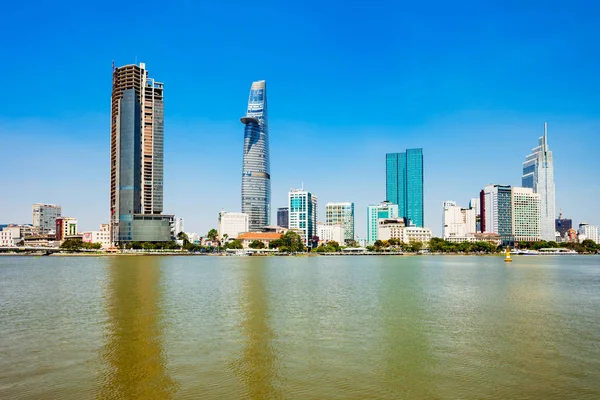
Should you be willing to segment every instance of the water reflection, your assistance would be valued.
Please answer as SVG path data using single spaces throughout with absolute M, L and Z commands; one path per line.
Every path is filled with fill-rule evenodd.
M 243 264 L 243 281 L 242 292 L 240 298 L 240 306 L 243 312 L 242 331 L 245 346 L 239 359 L 234 362 L 232 367 L 239 379 L 245 386 L 247 391 L 246 398 L 253 399 L 267 399 L 282 398 L 281 392 L 273 383 L 277 380 L 276 365 L 276 355 L 273 346 L 274 334 L 270 326 L 270 314 L 268 299 L 265 265 L 267 261 L 261 257 L 256 257 Z
M 166 357 L 163 352 L 162 341 L 163 328 L 161 302 L 161 271 L 159 258 L 126 256 L 128 257 L 113 257 L 108 268 L 108 281 L 106 289 L 106 312 L 109 319 L 106 323 L 105 344 L 102 350 L 102 357 L 106 368 L 102 377 L 100 398 L 136 399 L 169 399 L 173 397 L 177 386 L 175 381 L 166 372 Z

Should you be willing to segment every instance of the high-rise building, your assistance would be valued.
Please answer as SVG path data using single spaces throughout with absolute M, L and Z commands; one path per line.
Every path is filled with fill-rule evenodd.
M 342 225 L 344 229 L 344 242 L 354 241 L 354 203 L 350 202 L 331 202 L 326 204 L 326 225 Z
M 184 225 L 184 219 L 180 217 L 176 217 L 175 219 L 174 217 L 174 234 L 176 237 L 179 233 L 184 232 L 185 232 Z
M 442 227 L 444 239 L 454 241 L 458 241 L 464 238 L 466 242 L 468 234 L 476 233 L 476 209 L 472 208 L 464 209 L 459 206 L 453 201 L 447 201 L 443 203 L 443 220 Z
M 476 224 L 475 232 L 482 232 L 481 227 L 481 215 L 480 198 L 472 198 L 469 203 L 469 208 L 470 208 L 475 210 L 475 214 Z
M 313 236 L 317 236 L 317 197 L 310 192 L 302 189 L 293 189 L 288 193 L 289 215 L 289 229 L 298 231 L 306 246 L 310 245 Z
M 56 241 L 60 241 L 65 240 L 67 236 L 76 235 L 78 230 L 77 225 L 77 219 L 69 217 L 60 217 L 56 219 L 55 227 L 56 231 L 55 238 Z
M 50 204 L 37 203 L 32 205 L 32 221 L 33 227 L 39 230 L 39 233 L 46 234 L 50 232 L 55 230 L 56 226 L 56 219 L 61 216 L 61 206 Z
M 266 82 L 262 80 L 252 83 L 249 96 L 246 115 L 240 120 L 245 125 L 243 155 L 242 188 L 241 192 L 242 212 L 249 216 L 249 231 L 259 231 L 265 226 L 270 225 L 271 203 L 271 188 L 268 125 L 267 98 Z
M 167 241 L 171 239 L 170 228 L 171 216 L 161 215 L 163 211 L 163 172 L 164 144 L 163 85 L 149 77 L 144 62 L 139 65 L 127 65 L 113 69 L 112 81 L 111 130 L 111 150 L 110 169 L 111 173 L 110 204 L 111 242 L 140 241 Z
M 421 148 L 408 149 L 403 153 L 392 153 L 386 154 L 386 200 L 394 204 L 398 205 L 399 216 L 409 220 L 418 227 L 424 227 L 423 185 L 423 152 Z
M 541 233 L 542 239 L 548 241 L 555 240 L 556 235 L 555 224 L 555 190 L 553 168 L 553 161 L 552 152 L 548 149 L 547 132 L 547 125 L 545 122 L 543 136 L 539 138 L 539 145 L 533 149 L 531 154 L 527 156 L 523 165 L 522 186 L 528 188 L 532 188 L 534 192 L 540 194 L 541 210 L 541 223 L 542 229 Z
M 393 219 L 399 217 L 399 205 L 386 201 L 379 204 L 368 205 L 367 210 L 367 243 L 372 244 L 378 240 L 378 228 L 380 219 Z
M 534 193 L 532 188 L 513 187 L 511 191 L 512 193 L 512 221 L 513 237 L 515 242 L 519 242 L 524 241 L 529 242 L 533 242 L 541 240 L 540 197 L 539 193 Z
M 236 239 L 241 233 L 248 232 L 249 226 L 249 218 L 247 214 L 243 213 L 234 212 L 230 212 L 220 211 L 218 219 L 218 234 L 219 238 L 224 238 L 226 234 L 228 239 Z
M 481 225 L 483 233 L 496 233 L 500 235 L 503 244 L 512 244 L 514 240 L 512 233 L 512 197 L 511 186 L 507 185 L 488 185 L 482 190 L 481 203 Z
M 277 226 L 285 228 L 288 228 L 289 224 L 289 208 L 287 207 L 281 207 L 283 208 L 278 208 L 277 213 Z
M 495 233 L 501 235 L 502 245 L 512 245 L 516 242 L 523 241 L 531 242 L 540 240 L 541 229 L 540 212 L 540 195 L 533 192 L 532 188 L 513 187 L 506 185 L 489 185 L 484 188 L 481 195 L 482 225 L 487 233 Z
M 579 226 L 578 233 L 579 241 L 582 242 L 585 240 L 591 240 L 596 243 L 600 245 L 600 231 L 599 227 L 595 225 L 591 225 L 586 222 L 582 222 Z
M 562 216 L 562 210 L 559 214 L 559 218 L 555 220 L 555 229 L 558 234 L 561 238 L 565 238 L 567 233 L 571 228 L 572 230 L 572 220 L 570 219 L 564 219 Z

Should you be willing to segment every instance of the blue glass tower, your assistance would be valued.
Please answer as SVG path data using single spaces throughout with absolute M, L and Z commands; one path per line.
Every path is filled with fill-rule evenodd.
M 241 122 L 245 125 L 243 155 L 242 186 L 241 196 L 242 200 L 242 212 L 249 215 L 249 231 L 258 231 L 270 224 L 271 204 L 270 163 L 269 150 L 266 82 L 262 80 L 252 83 L 246 116 L 241 118 Z
M 423 188 L 423 153 L 421 148 L 415 149 L 408 149 L 403 153 L 390 153 L 386 154 L 386 200 L 394 204 L 398 204 L 398 210 L 399 216 L 409 220 L 418 227 L 424 227 Z

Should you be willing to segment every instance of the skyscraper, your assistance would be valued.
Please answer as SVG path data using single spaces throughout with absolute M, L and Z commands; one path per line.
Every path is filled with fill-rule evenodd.
M 110 204 L 111 242 L 142 241 L 170 241 L 170 216 L 162 215 L 163 207 L 163 160 L 164 142 L 163 85 L 149 77 L 144 62 L 139 65 L 130 64 L 113 69 L 112 81 L 111 130 L 111 150 L 110 169 L 111 173 Z
M 350 202 L 331 202 L 326 204 L 326 225 L 342 225 L 344 229 L 344 242 L 354 241 L 354 203 Z
M 534 193 L 539 193 L 541 204 L 540 210 L 541 214 L 541 239 L 551 241 L 555 240 L 555 191 L 553 171 L 553 161 L 552 152 L 548 149 L 547 132 L 547 124 L 544 122 L 544 131 L 543 136 L 539 138 L 539 145 L 532 150 L 532 153 L 527 156 L 523 165 L 522 186 L 533 189 Z
M 424 223 L 423 190 L 423 153 L 421 148 L 415 149 L 408 149 L 403 153 L 390 153 L 386 154 L 386 200 L 394 204 L 398 205 L 399 216 L 409 220 L 418 227 L 423 227 Z
M 245 125 L 243 153 L 242 188 L 241 192 L 242 212 L 249 215 L 249 231 L 257 231 L 270 224 L 271 207 L 270 202 L 271 193 L 270 172 L 267 101 L 266 82 L 263 80 L 252 83 L 248 101 L 247 114 L 240 120 Z
M 50 204 L 37 203 L 32 205 L 32 224 L 34 228 L 38 228 L 40 233 L 45 234 L 55 229 L 56 225 L 56 219 L 61 216 L 61 207 L 56 205 Z
M 310 192 L 300 189 L 293 189 L 288 193 L 289 215 L 289 230 L 297 230 L 304 241 L 305 245 L 309 246 L 311 241 L 312 237 L 317 235 L 317 197 Z

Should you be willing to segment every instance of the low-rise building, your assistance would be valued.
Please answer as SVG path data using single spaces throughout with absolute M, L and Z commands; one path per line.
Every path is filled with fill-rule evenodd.
M 111 248 L 110 235 L 110 224 L 100 224 L 100 231 L 94 231 L 82 232 L 82 241 L 85 243 L 100 243 L 103 249 Z
M 599 227 L 595 225 L 591 225 L 587 222 L 583 222 L 579 225 L 578 236 L 579 242 L 582 242 L 587 239 L 591 240 L 596 243 L 600 243 L 600 234 Z
M 426 244 L 431 240 L 432 236 L 431 230 L 429 228 L 425 228 L 414 226 L 406 226 L 405 222 L 403 218 L 388 218 L 379 220 L 378 231 L 377 235 L 379 240 L 397 239 L 404 243 L 408 244 L 412 242 L 420 242 Z
M 12 230 L 5 230 L 3 229 L 0 233 L 0 247 L 14 247 L 15 245 L 15 240 L 13 237 Z
M 244 248 L 247 249 L 252 242 L 257 241 L 263 242 L 265 244 L 265 248 L 268 248 L 271 241 L 281 239 L 281 233 L 267 232 L 246 232 L 239 235 L 237 239 L 241 241 Z
M 470 233 L 463 237 L 459 237 L 453 236 L 444 239 L 447 241 L 452 243 L 473 242 L 471 243 L 478 242 L 485 242 L 493 244 L 497 246 L 502 243 L 502 239 L 501 235 L 494 233 Z
M 56 220 L 56 227 L 55 240 L 60 241 L 64 240 L 68 236 L 77 235 L 77 219 L 70 217 L 57 217 Z
M 319 238 L 319 243 L 327 243 L 331 241 L 334 241 L 341 245 L 345 244 L 345 227 L 341 224 L 336 224 L 330 225 L 319 222 L 317 224 L 317 235 Z

